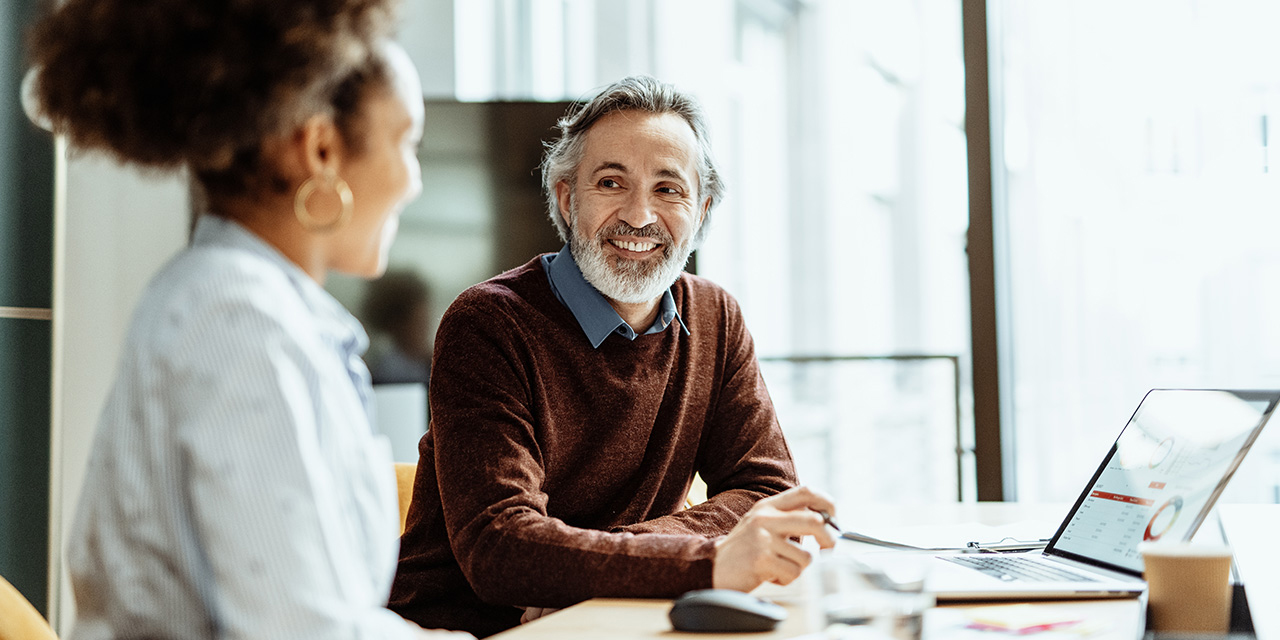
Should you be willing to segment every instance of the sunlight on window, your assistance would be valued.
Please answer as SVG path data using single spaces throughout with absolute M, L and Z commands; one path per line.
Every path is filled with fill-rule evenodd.
M 1280 14 L 1280 4 L 1236 1 L 1044 3 L 1012 0 L 1000 3 L 1002 64 L 1007 209 L 1001 219 L 1010 245 L 1007 264 L 1013 340 L 1011 363 L 1019 500 L 1071 500 L 1147 390 L 1154 387 L 1262 388 L 1280 385 L 1280 308 L 1270 290 L 1280 270 L 1274 239 L 1280 231 L 1280 189 L 1272 144 L 1280 86 L 1274 63 L 1280 48 L 1271 32 Z M 1274 445 L 1264 443 L 1249 456 L 1248 464 L 1269 464 L 1271 469 L 1241 470 L 1271 477 L 1253 488 L 1265 498 L 1275 487 Z

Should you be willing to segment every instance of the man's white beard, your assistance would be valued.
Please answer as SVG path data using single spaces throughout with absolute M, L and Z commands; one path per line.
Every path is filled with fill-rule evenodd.
M 578 219 L 576 201 L 570 207 L 571 214 L 569 246 L 574 259 L 586 281 L 607 297 L 619 302 L 633 304 L 649 302 L 658 298 L 678 279 L 692 251 L 692 242 L 687 238 L 677 246 L 673 244 L 671 236 L 656 225 L 649 225 L 639 230 L 620 221 L 600 230 L 593 239 L 580 234 L 577 224 Z M 661 244 L 662 258 L 657 262 L 632 260 L 621 258 L 610 260 L 603 245 L 611 234 L 650 238 Z

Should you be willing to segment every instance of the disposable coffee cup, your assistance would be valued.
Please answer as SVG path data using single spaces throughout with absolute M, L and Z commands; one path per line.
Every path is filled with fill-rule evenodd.
M 1232 590 L 1230 582 L 1231 549 L 1224 545 L 1201 545 L 1186 543 L 1144 543 L 1140 548 L 1144 564 L 1144 577 L 1148 584 L 1148 626 L 1152 631 L 1224 634 L 1229 630 Z

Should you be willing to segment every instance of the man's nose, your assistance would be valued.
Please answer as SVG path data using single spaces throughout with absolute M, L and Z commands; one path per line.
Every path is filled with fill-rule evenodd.
M 618 219 L 634 228 L 639 229 L 657 221 L 657 217 L 653 204 L 646 194 L 633 192 L 619 212 Z

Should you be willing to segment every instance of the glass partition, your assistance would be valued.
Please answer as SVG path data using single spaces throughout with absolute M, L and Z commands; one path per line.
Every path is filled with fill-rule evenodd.
M 900 355 L 896 356 L 848 356 L 761 358 L 762 371 L 796 462 L 801 481 L 826 491 L 845 504 L 886 502 L 923 504 L 971 499 L 976 495 L 971 446 L 967 442 L 962 412 L 959 358 L 946 355 Z

